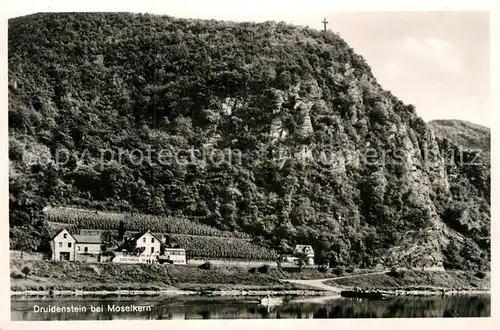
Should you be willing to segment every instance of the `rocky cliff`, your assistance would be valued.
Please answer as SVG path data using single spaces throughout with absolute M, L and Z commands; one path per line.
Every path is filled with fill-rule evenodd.
M 91 13 L 33 15 L 9 20 L 9 128 L 11 245 L 19 244 L 21 229 L 28 229 L 34 237 L 43 232 L 43 222 L 37 210 L 48 204 L 199 217 L 198 221 L 223 229 L 253 233 L 256 241 L 287 253 L 295 243 L 313 244 L 319 258 L 327 258 L 334 264 L 431 266 L 436 265 L 457 268 L 488 267 L 490 230 L 489 165 L 471 164 L 475 151 L 463 150 L 458 140 L 423 122 L 412 105 L 404 103 L 378 84 L 367 63 L 336 34 L 274 22 L 246 23 L 177 19 L 163 16 Z M 168 150 L 170 156 L 180 155 L 183 161 L 162 161 L 162 150 Z M 152 149 L 149 161 L 138 161 L 129 154 L 145 154 Z M 119 150 L 125 150 L 121 160 L 115 157 Z

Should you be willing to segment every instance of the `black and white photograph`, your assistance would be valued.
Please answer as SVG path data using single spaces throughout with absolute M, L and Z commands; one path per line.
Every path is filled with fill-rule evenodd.
M 252 319 L 491 318 L 491 172 L 490 29 L 491 17 L 489 11 L 333 11 L 302 2 L 304 10 L 264 11 L 265 2 L 243 2 L 240 9 L 216 0 L 199 8 L 190 1 L 171 1 L 158 8 L 137 2 L 133 10 L 76 11 L 37 6 L 35 1 L 21 1 L 6 15 L 8 81 L 5 104 L 8 121 L 8 229 L 11 321 L 162 320 Z

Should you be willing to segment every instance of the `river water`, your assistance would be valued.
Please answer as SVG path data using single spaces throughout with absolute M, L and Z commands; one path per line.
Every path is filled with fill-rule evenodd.
M 472 295 L 420 297 L 398 297 L 375 301 L 335 297 L 327 298 L 285 297 L 282 305 L 271 308 L 259 306 L 259 298 L 245 297 L 222 297 L 188 296 L 170 298 L 156 297 L 148 297 L 104 298 L 100 297 L 90 298 L 31 298 L 13 297 L 11 301 L 11 319 L 27 321 L 32 320 L 70 320 L 165 319 L 243 319 L 308 318 L 385 318 L 416 317 L 489 317 L 491 312 L 490 295 Z M 66 311 L 55 309 L 65 307 Z

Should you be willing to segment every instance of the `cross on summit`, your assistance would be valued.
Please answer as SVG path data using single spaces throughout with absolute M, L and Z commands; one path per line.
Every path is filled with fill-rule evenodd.
M 326 22 L 326 18 L 324 18 L 324 20 L 322 22 L 324 26 L 324 30 L 326 33 L 326 24 L 330 23 L 327 21 Z

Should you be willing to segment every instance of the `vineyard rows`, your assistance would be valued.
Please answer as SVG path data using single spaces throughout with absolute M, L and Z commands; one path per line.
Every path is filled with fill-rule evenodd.
M 178 235 L 173 235 L 172 238 L 173 242 L 178 243 L 181 247 L 185 249 L 188 257 L 217 258 L 247 259 L 270 260 L 276 260 L 277 255 L 274 251 L 241 239 L 213 237 L 198 237 Z
M 117 230 L 119 226 L 119 222 L 122 220 L 127 231 L 137 231 L 137 232 L 149 230 L 156 232 L 175 234 L 184 234 L 200 236 L 208 236 L 238 238 L 250 239 L 249 235 L 245 233 L 224 231 L 180 217 L 160 216 L 142 214 L 97 212 L 84 210 L 60 208 L 53 208 L 46 212 L 48 221 L 52 222 L 63 223 L 80 228 L 107 230 Z
M 245 239 L 208 236 L 193 236 L 178 234 L 169 234 L 172 242 L 178 244 L 186 250 L 188 258 L 194 258 L 235 259 L 266 260 L 275 260 L 277 256 L 276 252 L 261 246 L 255 244 Z M 80 228 L 74 224 L 69 226 L 65 223 L 49 222 L 51 233 L 55 234 L 66 227 L 71 234 L 78 234 Z M 128 231 L 127 234 L 136 234 L 136 231 Z M 163 233 L 154 233 L 161 237 Z

